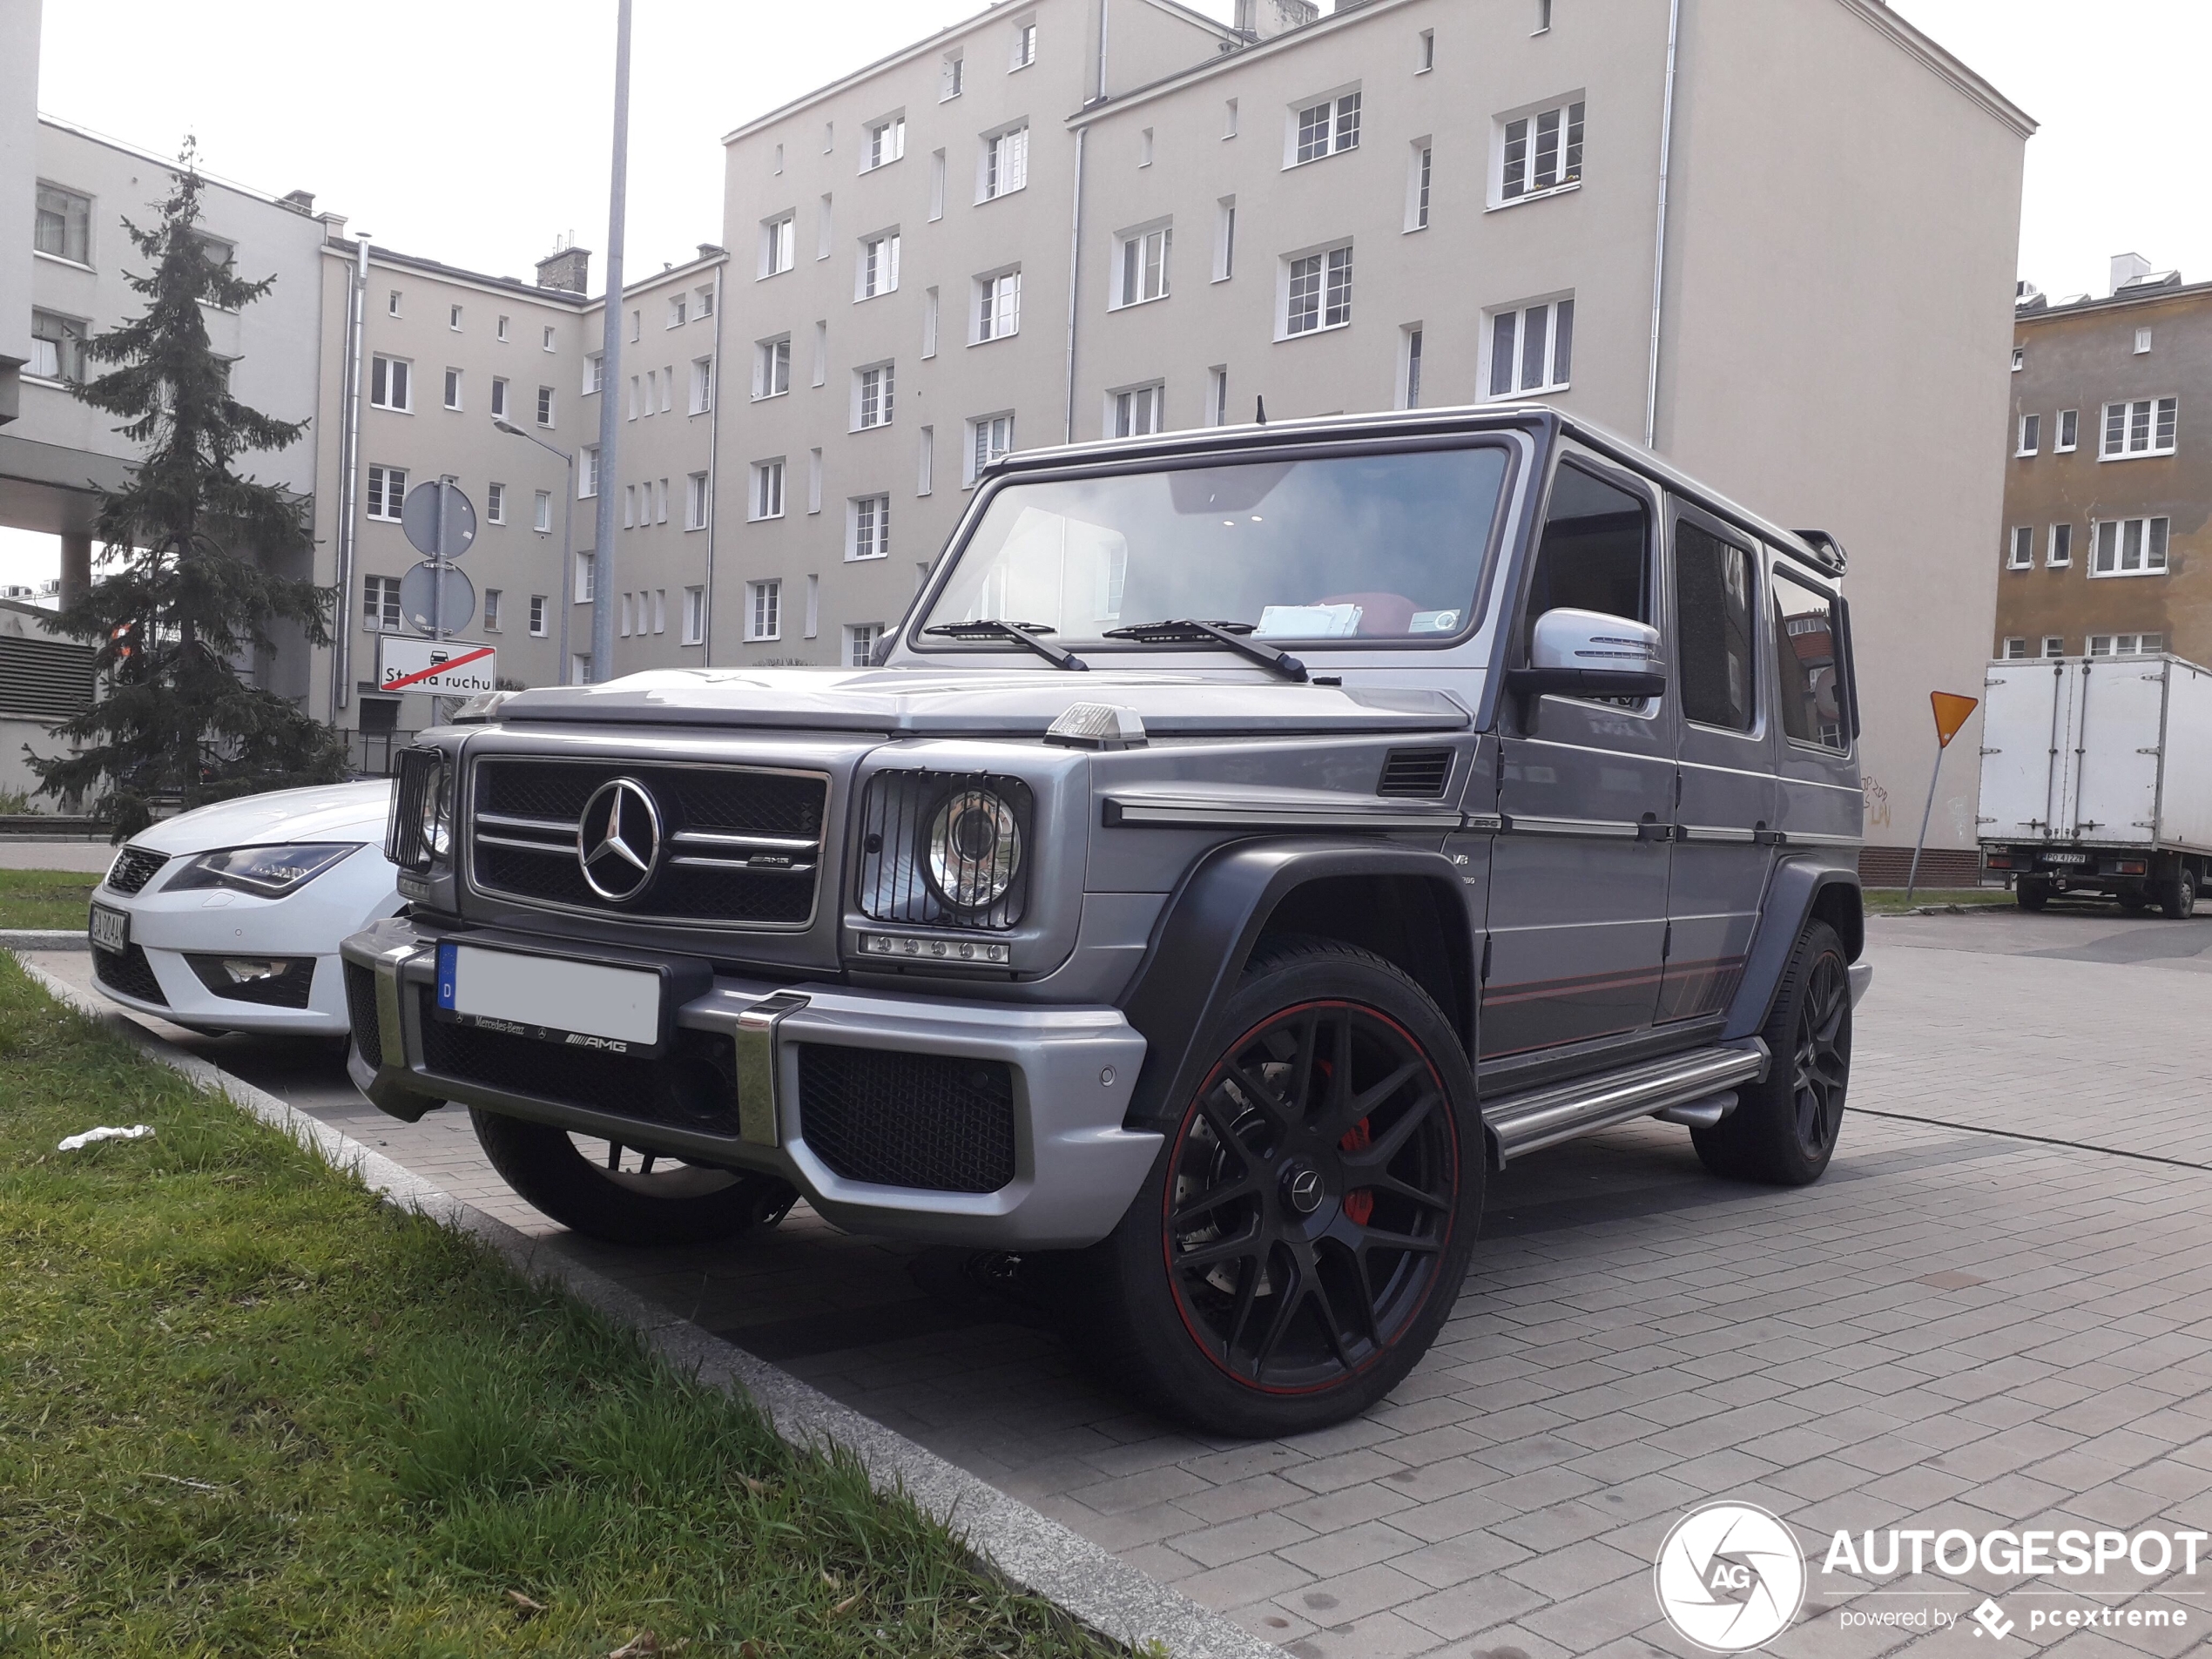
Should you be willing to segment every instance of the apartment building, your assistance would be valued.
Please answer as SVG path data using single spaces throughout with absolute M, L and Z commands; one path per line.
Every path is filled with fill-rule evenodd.
M 759 239 L 757 279 L 734 296 L 739 334 L 792 341 L 794 370 L 725 425 L 725 471 L 779 455 L 807 481 L 806 516 L 732 529 L 738 592 L 807 595 L 808 630 L 752 628 L 721 659 L 836 661 L 899 612 L 962 507 L 974 468 L 1001 448 L 1251 418 L 1540 396 L 1635 438 L 1774 518 L 1831 531 L 1851 552 L 1871 844 L 1909 847 L 1934 753 L 1926 693 L 1976 688 L 1994 576 L 1973 550 L 2003 493 L 1999 469 L 1961 436 L 2001 420 L 2026 114 L 1877 1 L 1340 0 L 1331 13 L 1278 3 L 1245 7 L 1227 38 L 1163 31 L 1185 60 L 1154 75 L 1124 76 L 1112 44 L 1100 89 L 1093 10 L 1037 6 L 1041 42 L 1083 61 L 1052 69 L 1082 93 L 1051 134 L 1010 64 L 1029 13 L 1008 4 L 731 135 L 725 239 Z M 1023 217 L 1001 216 L 988 188 L 994 134 L 1029 119 Z M 1930 845 L 1970 855 L 1975 780 L 1964 770 L 1945 779 Z M 902 230 L 897 289 L 870 293 L 867 250 L 886 227 Z M 1000 273 L 1020 275 L 1020 335 L 999 340 Z M 1107 20 L 1115 44 L 1161 9 L 1120 0 Z M 874 168 L 876 132 L 902 118 L 906 158 Z M 900 373 L 895 417 L 868 399 L 877 364 Z M 872 511 L 898 523 L 889 556 L 873 560 Z
M 2212 385 L 2212 283 L 2184 284 L 2178 271 L 2155 272 L 2139 253 L 2114 257 L 2107 294 L 2053 300 L 2024 283 L 2017 304 L 1993 654 L 2004 658 L 2119 655 L 2168 649 L 2197 662 L 2212 661 L 2212 561 L 2205 503 L 2212 498 L 2212 448 L 2191 439 L 2192 389 Z

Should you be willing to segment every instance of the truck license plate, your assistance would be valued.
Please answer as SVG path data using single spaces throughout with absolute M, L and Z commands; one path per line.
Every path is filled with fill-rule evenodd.
M 96 948 L 119 954 L 126 949 L 129 938 L 129 918 L 128 914 L 94 903 L 90 909 L 89 932 L 91 943 Z
M 436 1007 L 459 1022 L 571 1046 L 623 1053 L 655 1047 L 661 1034 L 662 975 L 653 972 L 443 942 L 439 945 Z
M 2064 865 L 2085 865 L 2088 860 L 2087 853 L 2068 852 L 2065 853 L 2047 853 L 2042 855 L 2045 863 Z

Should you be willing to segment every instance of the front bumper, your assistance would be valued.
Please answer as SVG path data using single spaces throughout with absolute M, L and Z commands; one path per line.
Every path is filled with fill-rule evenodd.
M 772 1173 L 791 1183 L 825 1217 L 852 1231 L 981 1248 L 1076 1248 L 1101 1240 L 1123 1216 L 1157 1154 L 1162 1136 L 1122 1127 L 1146 1045 L 1116 1008 L 1031 1007 L 808 984 L 793 986 L 721 976 L 675 1012 L 677 1028 L 731 1040 L 738 1096 L 723 1129 L 694 1128 L 639 1114 L 640 1094 L 620 1085 L 562 1098 L 434 1069 L 424 1052 L 423 992 L 434 985 L 437 934 L 406 919 L 391 919 L 345 940 L 341 953 L 360 995 L 373 995 L 374 1040 L 358 1018 L 348 1065 L 355 1082 L 382 1110 L 411 1121 L 441 1101 L 456 1102 L 667 1156 Z M 991 1192 L 956 1191 L 854 1180 L 839 1173 L 808 1139 L 799 1053 L 807 1045 L 1004 1064 L 1012 1081 L 1013 1179 Z M 902 1138 L 928 1133 L 918 1100 L 896 1103 L 909 1121 L 890 1126 Z M 496 949 L 499 934 L 471 930 L 469 942 Z M 634 953 L 608 951 L 606 960 L 631 960 Z

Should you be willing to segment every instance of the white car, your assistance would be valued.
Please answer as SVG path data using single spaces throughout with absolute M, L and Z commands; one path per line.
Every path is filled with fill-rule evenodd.
M 400 909 L 395 870 L 381 848 L 392 787 L 388 779 L 274 792 L 204 807 L 149 827 L 122 847 L 92 898 L 89 922 L 96 982 L 110 999 L 194 1029 L 342 1036 L 350 1029 L 337 947 L 344 937 Z

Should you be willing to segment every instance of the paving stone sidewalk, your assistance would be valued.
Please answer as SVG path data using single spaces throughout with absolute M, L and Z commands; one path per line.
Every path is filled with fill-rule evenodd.
M 1328 1433 L 1254 1445 L 1195 1438 L 1098 1386 L 1052 1332 L 948 1284 L 939 1254 L 846 1238 L 802 1210 L 774 1234 L 730 1251 L 626 1252 L 564 1237 L 556 1244 L 866 1412 L 1304 1658 L 1694 1654 L 1660 1617 L 1650 1582 L 1655 1550 L 1686 1508 L 1725 1495 L 1765 1506 L 1814 1548 L 1808 1616 L 1770 1649 L 1782 1656 L 1869 1655 L 1973 1636 L 1843 1626 L 1841 1612 L 1927 1606 L 1959 1617 L 1997 1591 L 2028 1647 L 2051 1643 L 2027 1619 L 2047 1585 L 1896 1578 L 1877 1586 L 1817 1570 L 1832 1529 L 2212 1527 L 2212 1005 L 2210 920 L 2190 923 L 2010 916 L 1889 919 L 1871 924 L 1877 981 L 1860 1017 L 1853 1116 L 1827 1179 L 1789 1193 L 1709 1178 L 1680 1130 L 1646 1121 L 1528 1160 L 1494 1181 L 1474 1274 L 1435 1349 L 1384 1407 Z M 554 1233 L 490 1175 L 457 1110 L 400 1126 L 331 1081 L 329 1055 L 255 1055 L 255 1080 L 520 1227 Z M 2212 1598 L 2185 1595 L 2134 1604 L 2191 1609 L 2188 1628 L 2062 1633 L 2065 1653 L 2175 1653 L 2202 1642 Z M 2141 1586 L 2108 1574 L 2105 1601 Z M 230 1040 L 206 1050 L 244 1071 Z

